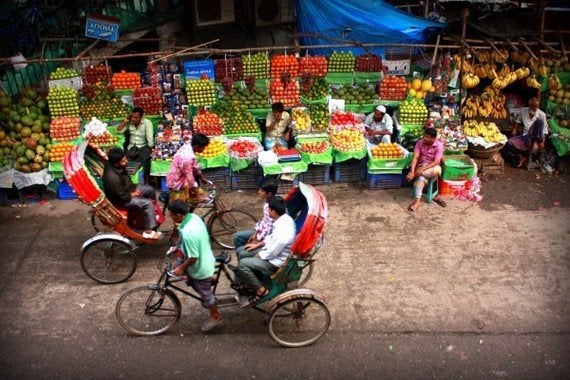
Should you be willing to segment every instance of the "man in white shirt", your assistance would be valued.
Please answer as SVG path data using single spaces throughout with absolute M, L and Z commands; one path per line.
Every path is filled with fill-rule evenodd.
M 518 167 L 522 167 L 527 161 L 527 156 L 534 151 L 540 151 L 544 150 L 548 129 L 546 115 L 542 110 L 538 109 L 539 105 L 539 99 L 535 97 L 529 99 L 528 107 L 524 107 L 514 115 L 516 123 L 512 132 L 513 137 L 508 140 L 504 151 L 509 155 L 515 154 L 519 156 Z M 520 131 L 519 124 L 522 126 L 522 131 Z
M 259 272 L 267 276 L 275 272 L 284 264 L 291 252 L 291 248 L 294 242 L 296 235 L 296 226 L 294 220 L 286 212 L 286 204 L 284 199 L 279 196 L 275 196 L 268 199 L 269 213 L 274 220 L 272 232 L 265 238 L 263 248 L 253 257 L 247 257 L 240 260 L 237 272 L 242 288 L 240 289 L 249 288 L 255 291 L 255 295 L 250 300 L 250 304 L 255 303 L 267 295 L 269 291 L 263 284 L 257 276 L 255 272 Z
M 365 134 L 370 142 L 374 144 L 377 144 L 381 142 L 387 143 L 391 143 L 391 136 L 393 132 L 393 121 L 390 115 L 386 114 L 386 109 L 382 104 L 376 107 L 375 111 L 367 116 L 364 122 L 366 132 Z

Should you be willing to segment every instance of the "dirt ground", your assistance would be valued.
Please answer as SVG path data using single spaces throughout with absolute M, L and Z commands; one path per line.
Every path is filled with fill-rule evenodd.
M 506 167 L 502 177 L 482 179 L 482 202 L 449 199 L 445 208 L 425 202 L 415 214 L 406 210 L 412 196 L 410 187 L 386 190 L 369 190 L 364 184 L 338 183 L 316 187 L 327 197 L 329 212 L 325 244 L 317 254 L 314 274 L 306 286 L 324 297 L 333 318 L 330 330 L 317 344 L 301 350 L 276 350 L 260 315 L 241 309 L 224 309 L 225 321 L 213 334 L 203 334 L 198 329 L 206 314 L 197 303 L 184 300 L 182 320 L 164 336 L 137 339 L 125 333 L 116 321 L 113 308 L 121 292 L 154 281 L 158 276 L 157 262 L 167 248 L 167 242 L 139 248 L 137 271 L 128 282 L 110 286 L 97 285 L 83 273 L 79 264 L 80 245 L 95 234 L 89 223 L 88 207 L 77 201 L 61 201 L 50 197 L 46 203 L 31 204 L 26 207 L 0 207 L 1 252 L 0 259 L 0 365 L 6 378 L 43 378 L 56 376 L 67 378 L 147 378 L 186 374 L 223 378 L 427 378 L 568 378 L 570 350 L 569 257 L 570 247 L 568 173 L 549 175 Z M 221 193 L 227 204 L 261 212 L 259 201 L 254 191 Z

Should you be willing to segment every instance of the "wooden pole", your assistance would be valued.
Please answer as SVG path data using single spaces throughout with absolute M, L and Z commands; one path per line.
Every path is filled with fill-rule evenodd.
M 460 56 L 461 58 L 461 63 L 458 81 L 458 85 L 457 87 L 459 92 L 458 95 L 458 103 L 459 107 L 458 108 L 460 111 L 464 100 L 462 96 L 461 97 L 462 91 L 462 84 L 463 66 L 466 58 L 465 49 L 465 45 L 468 45 L 465 41 L 466 33 L 467 21 L 468 15 L 469 17 L 469 12 L 468 8 L 463 8 L 461 12 L 461 38 L 462 44 Z M 462 123 L 464 118 L 461 118 Z
M 150 61 L 149 63 L 153 63 L 173 56 L 177 56 L 185 52 L 192 50 L 194 50 L 200 47 L 214 43 L 220 40 L 216 39 L 214 40 L 197 45 L 184 49 L 178 52 L 167 55 Z

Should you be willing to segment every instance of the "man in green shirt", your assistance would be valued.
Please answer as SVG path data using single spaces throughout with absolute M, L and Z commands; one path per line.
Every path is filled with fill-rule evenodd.
M 129 160 L 141 162 L 143 168 L 145 184 L 148 184 L 150 173 L 150 165 L 152 149 L 154 146 L 154 128 L 151 121 L 147 118 L 143 118 L 144 113 L 143 109 L 139 107 L 135 107 L 130 115 L 117 126 L 117 131 L 121 133 L 128 131 L 128 144 L 126 148 L 126 152 Z
M 198 216 L 190 212 L 187 203 L 181 200 L 174 200 L 169 206 L 169 210 L 172 218 L 175 224 L 180 223 L 178 228 L 180 240 L 179 246 L 182 256 L 177 262 L 177 265 L 172 273 L 177 276 L 187 275 L 188 279 L 187 283 L 200 295 L 202 302 L 202 306 L 209 309 L 210 317 L 201 327 L 202 331 L 208 331 L 220 324 L 223 318 L 216 305 L 216 299 L 213 293 L 211 283 L 211 278 L 214 274 L 215 270 L 215 258 L 212 251 L 210 243 L 210 238 L 206 227 L 202 219 Z

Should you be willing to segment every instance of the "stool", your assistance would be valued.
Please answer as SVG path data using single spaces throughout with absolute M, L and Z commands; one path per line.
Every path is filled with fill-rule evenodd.
M 438 194 L 438 177 L 430 179 L 425 187 L 424 186 L 424 190 L 422 196 L 426 199 L 427 203 L 431 203 L 433 200 Z

